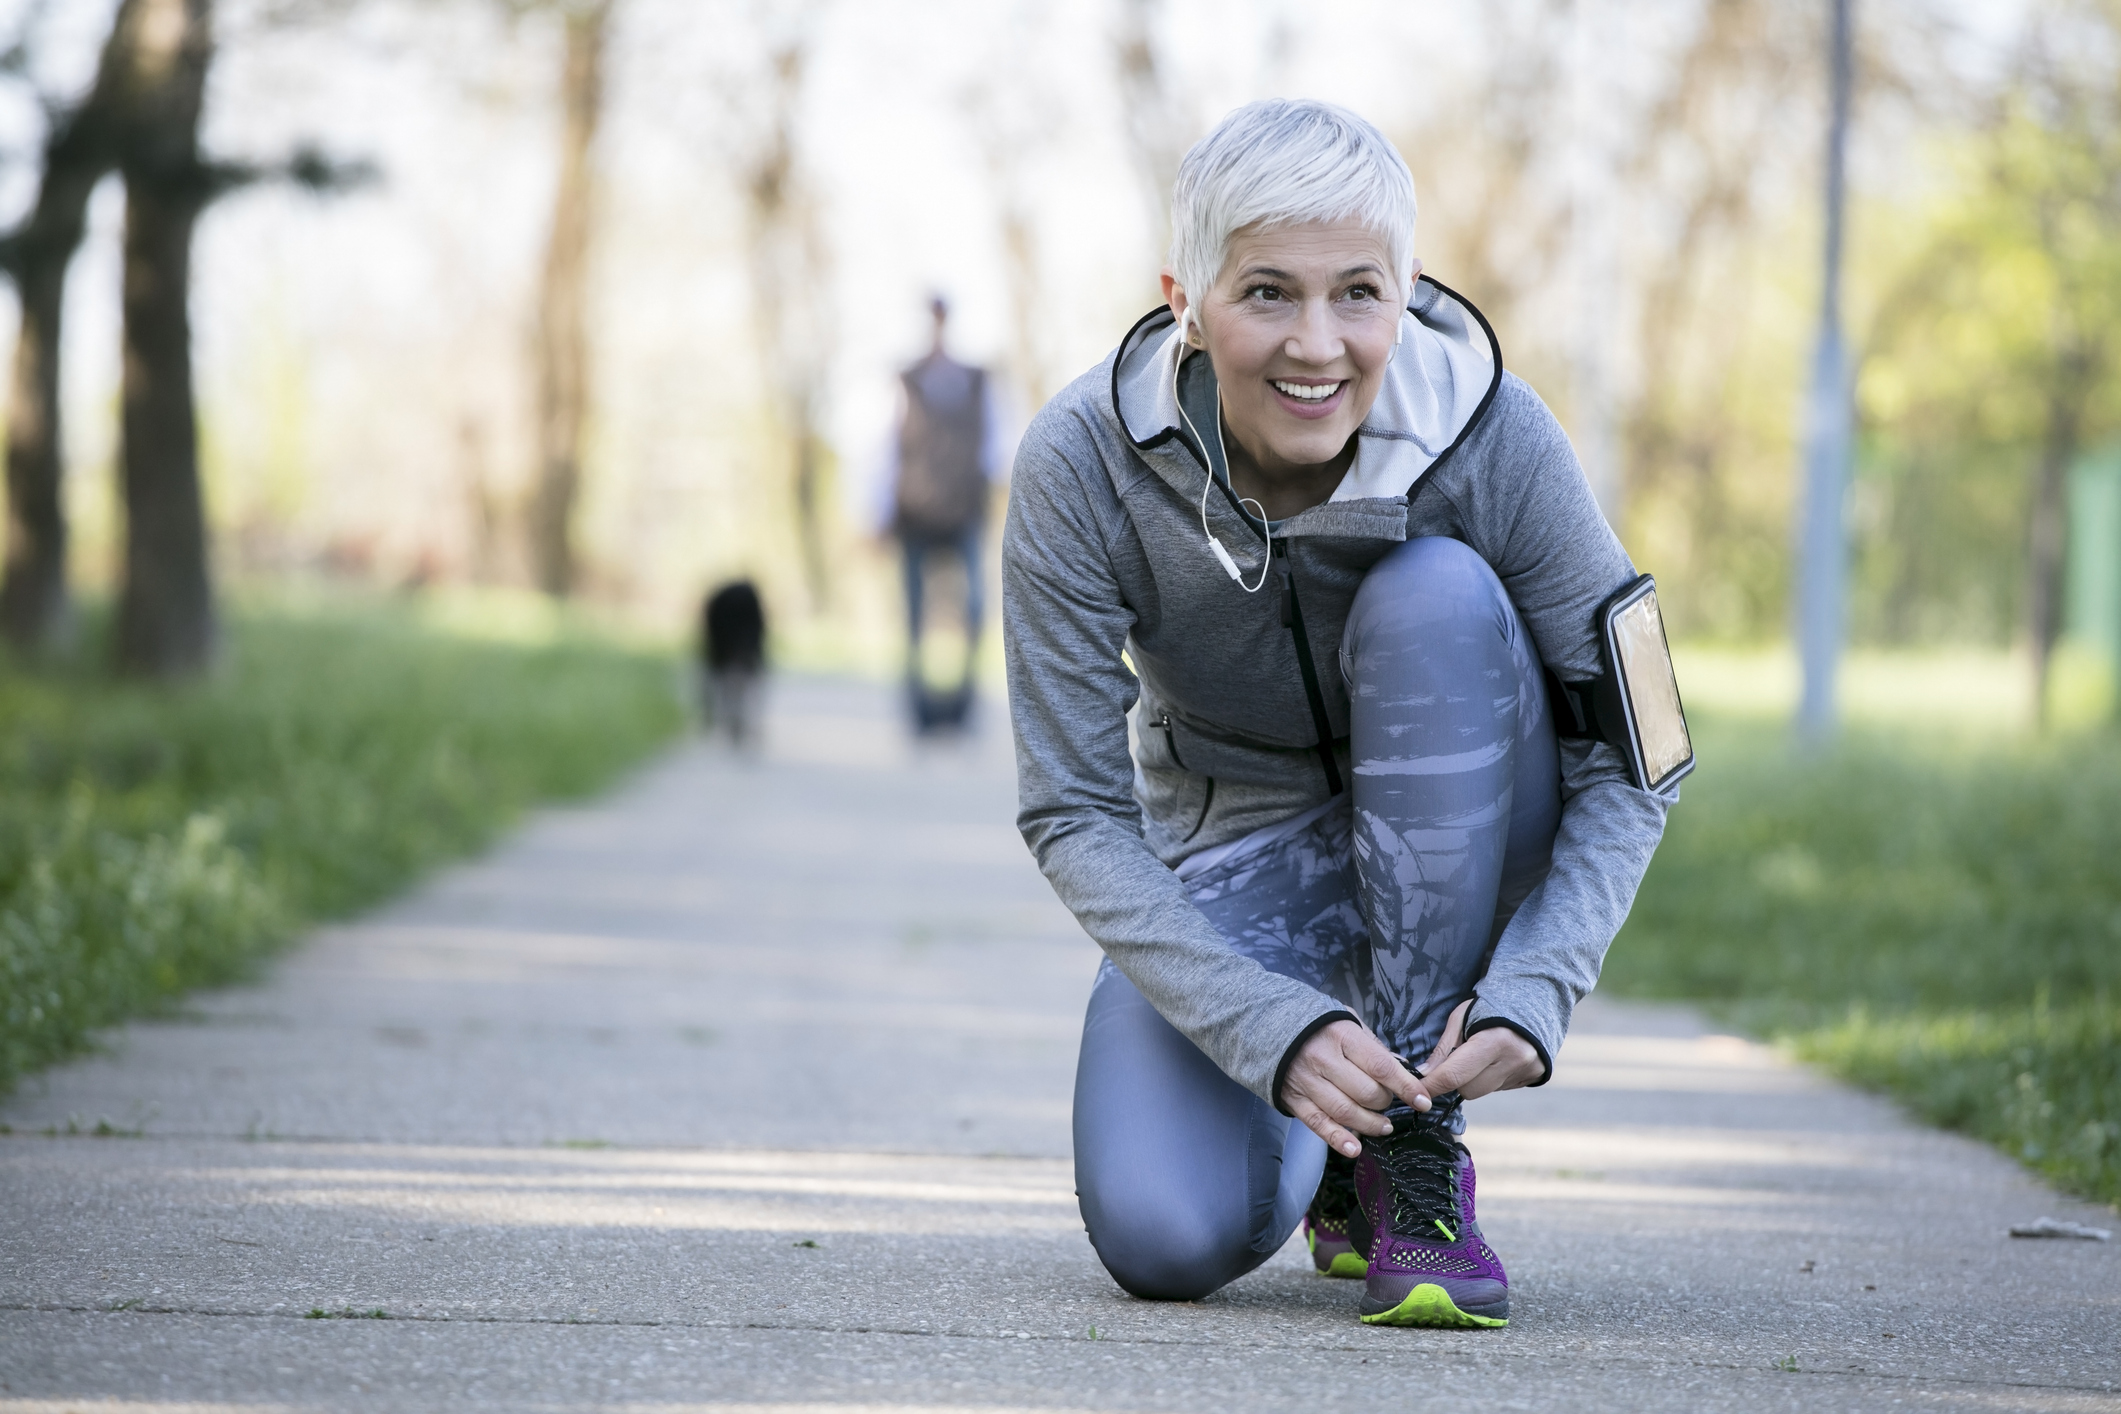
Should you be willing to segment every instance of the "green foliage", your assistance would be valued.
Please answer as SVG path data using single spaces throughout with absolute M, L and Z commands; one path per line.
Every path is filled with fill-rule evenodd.
M 1918 1114 L 1935 1123 L 1979 1135 L 2004 1148 L 2059 1184 L 2113 1202 L 2121 1198 L 2121 1007 L 2106 999 L 2055 1011 L 2042 1001 L 2028 1007 L 1877 1017 L 1858 1007 L 1839 1023 L 1799 1035 L 1798 1053 L 1865 1085 L 1896 1093 Z
M 340 914 L 384 898 L 431 864 L 475 850 L 537 800 L 588 793 L 669 736 L 680 721 L 666 660 L 588 640 L 525 648 L 428 633 L 399 618 L 340 615 L 316 617 L 246 616 L 233 626 L 231 662 L 211 681 L 181 690 L 115 683 L 95 675 L 9 673 L 0 679 L 0 1086 L 85 1044 L 89 1032 L 201 984 L 227 980 L 306 921 Z
M 2109 737 L 2000 745 L 1868 730 L 1816 755 L 1792 745 L 1779 727 L 1706 721 L 1698 734 L 1704 766 L 1687 784 L 1631 918 L 1607 961 L 1606 982 L 1620 992 L 1718 1002 L 1742 1021 L 1793 1040 L 1800 1052 L 1861 1083 L 1889 1090 L 1925 1116 L 2004 1146 L 2064 1185 L 2115 1202 L 2121 1188 L 2121 868 L 2121 743 Z
M 1857 527 L 1853 608 L 1859 635 L 1899 642 L 1975 637 L 2002 642 L 2023 626 L 2028 535 L 2043 457 L 2065 465 L 2121 429 L 2121 85 L 2110 57 L 2121 40 L 2121 16 L 2109 0 L 2062 0 L 2041 7 L 1989 122 L 1942 153 L 1949 180 L 1944 196 L 1915 209 L 1875 209 L 1860 216 L 1883 291 L 1865 347 L 1858 395 L 1865 430 L 1855 495 Z

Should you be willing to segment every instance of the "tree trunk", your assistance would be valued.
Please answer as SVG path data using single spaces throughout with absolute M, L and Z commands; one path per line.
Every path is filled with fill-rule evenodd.
M 0 580 L 0 635 L 22 650 L 36 652 L 63 647 L 72 630 L 66 583 L 68 539 L 62 496 L 64 462 L 59 379 L 64 289 L 68 267 L 85 231 L 86 207 L 95 186 L 116 162 L 115 137 L 126 101 L 145 8 L 143 0 L 123 0 L 117 11 L 89 94 L 71 113 L 54 117 L 46 142 L 37 200 L 24 222 L 10 238 L 8 266 L 19 294 L 21 321 L 8 394 L 6 469 L 8 513 L 5 574 Z
M 538 471 L 530 521 L 531 558 L 538 587 L 557 598 L 572 592 L 578 573 L 571 529 L 581 480 L 582 438 L 588 399 L 586 288 L 594 177 L 591 156 L 601 106 L 602 66 L 610 0 L 600 0 L 567 14 L 564 70 L 562 155 L 541 292 L 538 341 Z
M 59 354 L 65 268 L 73 250 L 70 245 L 60 257 L 24 260 L 16 277 L 22 312 L 7 414 L 7 468 L 8 515 L 5 575 L 0 581 L 0 630 L 15 647 L 33 653 L 61 648 L 68 637 L 70 618 L 66 584 L 68 532 L 61 498 L 63 469 L 59 396 Z
M 208 192 L 198 157 L 198 129 L 211 50 L 210 0 L 142 0 L 149 19 L 133 57 L 137 91 L 122 163 L 128 192 L 124 248 L 121 482 L 126 511 L 125 579 L 119 601 L 116 631 L 118 663 L 125 671 L 159 678 L 200 672 L 211 662 L 216 636 L 198 462 L 188 310 L 191 236 Z
M 130 673 L 173 678 L 201 671 L 211 662 L 216 636 L 198 466 L 188 314 L 189 257 L 197 205 L 184 193 L 158 193 L 151 184 L 129 189 L 124 256 L 122 472 L 127 518 L 125 581 L 118 612 L 117 647 L 120 666 Z
M 2059 638 L 2064 594 L 2067 477 L 2080 449 L 2083 413 L 2093 379 L 2090 359 L 2079 350 L 2065 354 L 2050 385 L 2047 424 L 2037 470 L 2029 522 L 2026 597 L 2034 726 L 2044 731 L 2048 722 L 2050 666 L 2053 647 Z
M 1177 173 L 1191 136 L 1168 63 L 1159 48 L 1157 30 L 1164 13 L 1164 0 L 1122 0 L 1118 13 L 1113 52 L 1124 129 L 1139 176 L 1144 185 L 1153 243 L 1151 255 L 1157 265 L 1165 259 L 1170 241 L 1170 202 Z
M 823 529 L 825 440 L 819 421 L 825 343 L 824 308 L 815 291 L 824 283 L 827 264 L 817 208 L 805 188 L 798 144 L 799 112 L 811 55 L 808 25 L 813 5 L 769 48 L 765 77 L 767 88 L 750 107 L 760 115 L 761 129 L 744 166 L 743 183 L 747 201 L 749 271 L 754 329 L 769 404 L 785 455 L 796 538 L 811 612 L 823 612 L 830 600 L 830 568 Z

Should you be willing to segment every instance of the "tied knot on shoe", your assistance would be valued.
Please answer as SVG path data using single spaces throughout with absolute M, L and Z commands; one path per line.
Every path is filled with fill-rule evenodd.
M 1456 1091 L 1436 1099 L 1432 1108 L 1425 1113 L 1402 1106 L 1386 1112 L 1394 1127 L 1392 1134 L 1367 1141 L 1390 1188 L 1389 1228 L 1397 1236 L 1419 1240 L 1451 1242 L 1459 1241 L 1462 1218 L 1454 1179 L 1465 1150 L 1451 1130 L 1462 1100 Z

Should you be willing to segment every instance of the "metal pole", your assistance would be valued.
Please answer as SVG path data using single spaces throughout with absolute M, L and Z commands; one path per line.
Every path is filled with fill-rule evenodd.
M 1831 734 L 1836 725 L 1835 685 L 1844 627 L 1845 538 L 1844 508 L 1852 439 L 1852 390 L 1841 317 L 1841 284 L 1844 231 L 1845 155 L 1852 86 L 1851 23 L 1852 0 L 1832 0 L 1831 109 L 1826 155 L 1824 266 L 1820 320 L 1806 414 L 1806 480 L 1797 589 L 1798 626 L 1804 682 L 1797 723 L 1804 735 L 1819 739 Z

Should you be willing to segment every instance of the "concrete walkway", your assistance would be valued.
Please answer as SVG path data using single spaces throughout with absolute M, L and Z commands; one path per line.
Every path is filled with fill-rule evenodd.
M 1513 1273 L 1513 1325 L 1493 1334 L 1368 1330 L 1353 1319 L 1356 1285 L 1313 1278 L 1298 1246 L 1205 1303 L 1155 1306 L 1120 1294 L 1089 1251 L 1070 1194 L 1068 1107 L 1076 1031 L 1096 955 L 1038 877 L 1010 826 L 1014 790 L 1003 733 L 926 755 L 904 745 L 880 691 L 797 682 L 780 687 L 766 760 L 750 767 L 689 747 L 598 804 L 545 814 L 498 852 L 357 923 L 323 930 L 258 986 L 196 997 L 180 1018 L 125 1028 L 107 1053 L 30 1082 L 0 1113 L 0 1411 L 376 1410 L 1196 1410 L 1381 1409 L 2121 1410 L 2121 1243 L 2011 1241 L 2006 1226 L 2044 1214 L 2113 1226 L 2110 1215 L 2054 1196 L 1983 1147 L 1927 1131 L 1675 1010 L 1588 1003 L 1551 1087 L 1478 1102 L 1469 1139 L 1480 1164 L 1483 1223 Z

